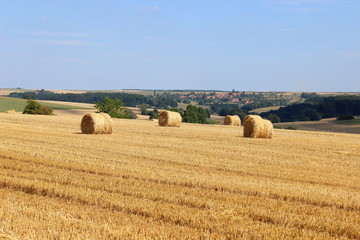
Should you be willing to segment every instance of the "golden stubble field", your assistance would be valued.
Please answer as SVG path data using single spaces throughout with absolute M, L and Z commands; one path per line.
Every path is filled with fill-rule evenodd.
M 165 128 L 157 126 L 157 122 L 141 120 L 114 120 L 114 133 L 110 135 L 85 135 L 79 133 L 81 116 L 37 116 L 0 114 L 0 239 L 360 239 L 360 135 L 346 134 L 276 130 L 274 139 L 248 139 L 242 137 L 242 127 L 184 124 L 179 128 Z

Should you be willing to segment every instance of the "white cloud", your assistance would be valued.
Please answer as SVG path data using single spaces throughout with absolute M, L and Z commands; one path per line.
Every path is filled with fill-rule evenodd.
M 160 10 L 160 7 L 158 6 L 143 6 L 139 7 L 139 10 L 149 10 L 156 11 Z

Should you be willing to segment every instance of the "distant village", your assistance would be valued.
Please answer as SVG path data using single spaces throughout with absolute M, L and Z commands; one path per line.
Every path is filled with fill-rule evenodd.
M 294 102 L 298 102 L 302 100 L 301 93 L 272 92 L 247 92 L 231 91 L 229 92 L 182 92 L 178 93 L 178 97 L 182 100 L 180 101 L 184 103 L 196 102 L 201 105 L 210 105 L 216 103 L 230 103 L 244 105 L 249 104 L 253 104 L 265 101 L 276 101 L 279 105 L 283 105 Z
M 247 104 L 255 102 L 249 98 L 241 98 L 242 93 L 237 92 L 235 93 L 229 93 L 225 92 L 227 93 L 216 93 L 218 94 L 212 93 L 210 94 L 205 96 L 205 99 L 208 100 L 217 100 L 227 102 L 240 103 Z M 199 96 L 199 95 L 194 94 L 190 94 L 188 95 L 182 95 L 178 96 L 182 99 L 185 99 L 198 100 Z M 203 95 L 205 94 L 201 94 L 200 96 Z

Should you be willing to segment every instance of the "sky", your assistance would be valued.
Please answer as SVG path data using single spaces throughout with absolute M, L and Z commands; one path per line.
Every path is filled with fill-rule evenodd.
M 252 91 L 360 92 L 360 0 L 172 0 L 0 0 L 0 88 L 61 89 L 89 90 L 128 89 L 204 89 Z

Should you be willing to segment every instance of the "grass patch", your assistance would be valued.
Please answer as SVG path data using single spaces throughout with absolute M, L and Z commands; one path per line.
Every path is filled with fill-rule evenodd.
M 206 122 L 206 124 L 213 124 L 218 125 L 221 123 L 217 120 L 208 118 Z
M 349 125 L 360 125 L 360 118 L 355 118 L 357 119 L 345 120 L 334 120 L 333 122 L 338 124 Z
M 4 112 L 8 110 L 14 110 L 18 112 L 22 112 L 23 111 L 25 106 L 26 106 L 27 100 L 23 99 L 12 98 L 8 97 L 0 97 L 0 112 Z M 53 109 L 54 110 L 58 110 L 77 109 L 88 109 L 90 108 L 86 108 L 74 106 L 65 105 L 49 103 L 45 103 L 41 102 L 42 105 L 47 106 Z

